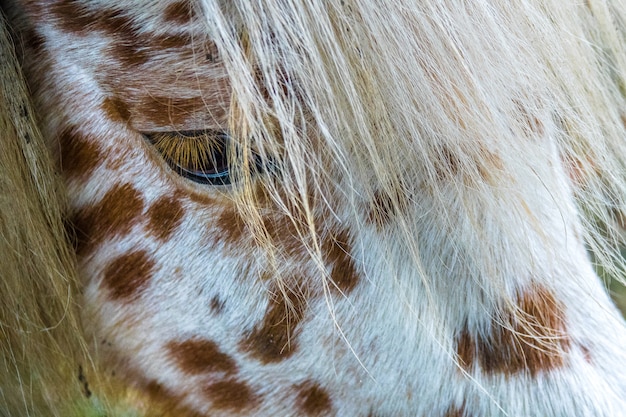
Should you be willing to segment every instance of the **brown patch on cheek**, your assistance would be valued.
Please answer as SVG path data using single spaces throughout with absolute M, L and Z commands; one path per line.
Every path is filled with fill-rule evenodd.
M 566 326 L 561 307 L 551 291 L 539 285 L 534 285 L 518 297 L 518 305 L 520 310 L 517 315 L 507 314 L 492 324 L 490 330 L 483 334 L 472 335 L 467 328 L 463 329 L 457 339 L 457 352 L 462 365 L 469 371 L 475 362 L 487 373 L 499 373 L 509 376 L 527 371 L 534 377 L 541 373 L 565 366 L 565 353 L 569 351 L 570 341 L 566 332 Z
M 144 204 L 139 192 L 129 184 L 118 184 L 108 191 L 99 203 L 79 209 L 70 219 L 70 224 L 76 237 L 76 249 L 78 256 L 90 251 L 97 245 L 103 241 L 114 236 L 127 234 L 140 219 Z
M 237 365 L 233 358 L 222 352 L 219 348 L 216 343 L 210 340 L 198 339 L 191 339 L 183 342 L 171 342 L 167 344 L 167 348 L 169 355 L 185 373 L 195 375 L 205 373 L 224 372 L 222 373 L 231 374 L 237 372 Z
M 142 290 L 146 287 L 153 274 L 155 263 L 148 255 L 146 251 L 138 251 L 120 256 L 110 263 L 105 269 L 103 277 L 103 283 L 108 289 L 112 297 L 116 300 L 128 301 L 137 298 Z
M 130 375 L 130 379 L 136 382 L 139 389 L 148 397 L 142 400 L 147 407 L 145 411 L 145 416 L 180 417 L 206 417 L 206 415 L 198 413 L 184 405 L 184 397 L 181 395 L 177 395 L 157 381 L 153 380 L 146 380 L 141 376 L 136 374 Z
M 214 408 L 235 413 L 243 412 L 244 410 L 253 408 L 258 403 L 260 399 L 259 395 L 254 393 L 252 389 L 245 383 L 235 380 L 225 380 L 211 384 L 203 389 L 204 394 L 209 398 Z
M 332 402 L 328 393 L 315 382 L 306 382 L 296 387 L 297 390 L 296 405 L 302 414 L 309 416 L 318 416 L 327 414 L 332 409 Z
M 165 242 L 180 224 L 184 215 L 184 210 L 178 196 L 162 196 L 148 209 L 147 214 L 149 220 L 147 228 L 160 240 Z
M 59 139 L 61 151 L 60 158 L 60 168 L 66 177 L 72 179 L 85 180 L 89 178 L 94 170 L 101 164 L 103 157 L 103 153 L 99 146 L 87 137 L 83 135 L 74 128 L 68 127 L 60 134 Z
M 349 236 L 347 231 L 342 231 L 335 236 L 327 238 L 323 243 L 322 250 L 326 260 L 331 266 L 331 271 L 330 275 L 332 280 L 340 291 L 345 294 L 353 290 L 359 282 L 359 277 L 351 255 L 351 247 L 349 243 Z
M 102 104 L 102 108 L 106 116 L 111 120 L 116 122 L 127 123 L 129 120 L 131 115 L 127 105 L 120 99 L 116 97 L 107 97 Z
M 276 362 L 289 358 L 297 349 L 297 345 L 294 339 L 296 328 L 304 315 L 306 301 L 302 297 L 290 292 L 286 296 L 278 291 L 276 297 L 271 300 L 262 322 L 250 334 L 240 345 L 242 349 L 248 352 L 254 357 L 265 364 Z

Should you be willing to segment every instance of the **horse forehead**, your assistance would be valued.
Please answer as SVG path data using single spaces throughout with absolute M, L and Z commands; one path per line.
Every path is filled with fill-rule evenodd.
M 41 44 L 46 39 L 45 48 L 52 56 L 58 69 L 65 72 L 68 85 L 75 81 L 77 67 L 81 76 L 93 80 L 95 88 L 107 97 L 102 106 L 108 116 L 130 124 L 133 128 L 143 131 L 210 128 L 224 127 L 227 123 L 231 87 L 223 63 L 214 43 L 207 37 L 206 23 L 199 19 L 189 2 L 150 2 L 114 3 L 64 0 L 52 2 L 30 2 L 27 6 L 40 34 L 33 34 L 31 41 Z

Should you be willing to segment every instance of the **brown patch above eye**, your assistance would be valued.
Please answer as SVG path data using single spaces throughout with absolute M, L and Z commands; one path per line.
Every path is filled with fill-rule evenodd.
M 207 112 L 207 103 L 211 101 L 200 96 L 187 98 L 160 96 L 145 96 L 139 103 L 136 110 L 146 121 L 157 126 L 181 126 L 198 112 Z M 219 108 L 221 114 L 216 114 L 217 108 L 211 108 L 212 113 L 211 116 L 217 120 L 225 120 L 226 108 Z
M 308 381 L 296 387 L 297 392 L 296 405 L 301 412 L 308 416 L 316 416 L 323 415 L 331 410 L 332 406 L 332 402 L 328 393 L 315 382 Z
M 138 297 L 142 289 L 145 288 L 152 276 L 155 265 L 154 260 L 149 257 L 146 251 L 141 250 L 122 255 L 115 259 L 105 268 L 103 278 L 103 283 L 108 289 L 113 299 L 127 301 Z
M 237 365 L 233 358 L 221 351 L 214 341 L 203 339 L 191 339 L 181 342 L 168 342 L 167 347 L 170 357 L 172 357 L 181 369 L 186 373 L 195 375 L 204 373 L 223 372 L 227 374 L 234 374 L 237 370 Z
M 108 97 L 104 99 L 102 104 L 102 108 L 109 119 L 114 121 L 119 122 L 125 123 L 129 121 L 131 115 L 127 105 L 123 101 L 116 97 Z
M 488 332 L 471 334 L 468 328 L 463 329 L 457 338 L 457 352 L 462 365 L 469 371 L 475 362 L 488 374 L 498 373 L 510 376 L 526 371 L 534 377 L 541 372 L 548 371 L 562 367 L 565 363 L 565 353 L 569 351 L 570 343 L 561 305 L 550 290 L 540 285 L 535 284 L 518 296 L 519 311 L 516 315 L 509 313 L 493 322 Z

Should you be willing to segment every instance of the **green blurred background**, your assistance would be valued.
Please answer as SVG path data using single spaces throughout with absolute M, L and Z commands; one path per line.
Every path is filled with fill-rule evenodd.
M 620 310 L 622 311 L 622 315 L 626 318 L 626 288 L 622 284 L 615 280 L 611 279 L 608 284 L 608 286 L 611 296 Z

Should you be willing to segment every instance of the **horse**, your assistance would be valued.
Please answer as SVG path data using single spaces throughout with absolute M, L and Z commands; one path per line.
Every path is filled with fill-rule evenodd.
M 620 0 L 473 1 L 171 0 L 161 1 L 3 0 L 0 118 L 3 150 L 0 154 L 1 333 L 0 410 L 1 416 L 517 416 L 621 416 L 626 408 L 626 326 L 598 276 L 624 277 L 623 234 L 626 200 L 626 5 Z

